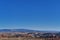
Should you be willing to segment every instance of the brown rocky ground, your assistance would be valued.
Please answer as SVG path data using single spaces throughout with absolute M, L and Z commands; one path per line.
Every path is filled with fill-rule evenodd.
M 60 39 L 54 38 L 29 38 L 23 37 L 25 38 L 19 37 L 21 38 L 0 38 L 0 40 L 60 40 Z

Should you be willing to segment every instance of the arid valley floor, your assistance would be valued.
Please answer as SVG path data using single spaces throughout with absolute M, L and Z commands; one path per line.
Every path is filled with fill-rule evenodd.
M 0 40 L 60 40 L 60 32 L 35 32 L 37 31 L 31 32 L 32 31 L 26 32 L 28 30 L 25 31 L 24 29 L 25 32 L 16 32 L 16 30 L 13 31 L 9 30 L 1 30 L 0 33 Z M 20 29 L 20 31 L 21 31 L 21 30 Z

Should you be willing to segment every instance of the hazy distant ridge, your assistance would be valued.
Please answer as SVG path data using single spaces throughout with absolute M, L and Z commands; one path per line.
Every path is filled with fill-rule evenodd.
M 0 29 L 0 32 L 54 32 L 52 31 L 40 31 L 34 30 L 22 29 Z M 58 31 L 53 31 L 56 32 Z

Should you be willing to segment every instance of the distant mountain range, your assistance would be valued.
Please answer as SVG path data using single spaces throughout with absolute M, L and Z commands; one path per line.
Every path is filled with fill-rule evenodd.
M 39 32 L 41 31 L 34 30 L 22 29 L 0 29 L 0 32 Z
M 0 29 L 0 32 L 59 32 L 57 31 L 41 31 L 35 30 L 23 29 Z

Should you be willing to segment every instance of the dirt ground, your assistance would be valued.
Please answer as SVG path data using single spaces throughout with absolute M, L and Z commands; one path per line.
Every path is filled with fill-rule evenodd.
M 45 39 L 41 39 L 37 38 L 39 39 L 33 38 L 0 38 L 0 40 L 43 40 Z
M 60 39 L 52 39 L 48 38 L 50 39 L 40 38 L 0 38 L 0 40 L 60 40 Z

